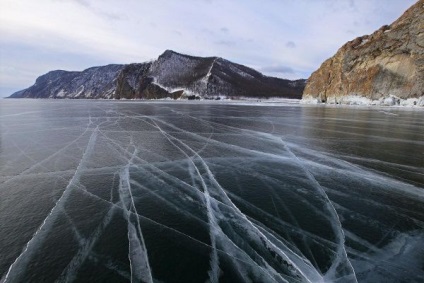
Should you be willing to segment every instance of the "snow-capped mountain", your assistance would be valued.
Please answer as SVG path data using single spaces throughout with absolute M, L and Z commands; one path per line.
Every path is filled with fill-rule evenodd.
M 168 97 L 174 98 L 198 96 L 206 98 L 229 97 L 256 97 L 260 98 L 271 97 L 300 98 L 305 85 L 305 80 L 298 80 L 294 81 L 264 76 L 260 73 L 248 67 L 217 57 L 196 57 L 177 53 L 168 49 L 153 62 L 122 65 L 110 65 L 99 67 L 93 67 L 80 72 L 52 71 L 38 78 L 33 86 L 10 95 L 11 98 L 90 98 L 119 99 L 123 98 L 130 99 L 156 99 Z

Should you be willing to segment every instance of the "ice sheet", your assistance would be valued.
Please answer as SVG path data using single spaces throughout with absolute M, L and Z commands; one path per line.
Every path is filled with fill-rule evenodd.
M 71 282 L 84 278 L 102 280 L 102 276 L 133 282 L 205 281 L 280 282 L 373 282 L 381 280 L 396 282 L 393 270 L 407 274 L 410 281 L 424 280 L 422 241 L 424 237 L 424 189 L 422 156 L 418 151 L 423 145 L 423 112 L 410 111 L 325 108 L 280 103 L 257 106 L 251 103 L 143 103 L 79 101 L 13 101 L 1 104 L 0 141 L 0 249 L 7 252 L 0 260 L 1 282 L 46 281 Z

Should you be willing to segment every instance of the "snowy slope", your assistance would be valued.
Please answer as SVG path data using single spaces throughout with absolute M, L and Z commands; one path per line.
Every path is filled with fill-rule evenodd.
M 71 72 L 59 70 L 57 71 L 52 71 L 38 78 L 37 79 L 34 85 L 22 91 L 13 94 L 11 97 L 38 98 L 112 98 L 114 92 L 116 88 L 116 82 L 119 73 L 125 65 L 108 65 L 106 66 L 89 68 L 81 72 Z

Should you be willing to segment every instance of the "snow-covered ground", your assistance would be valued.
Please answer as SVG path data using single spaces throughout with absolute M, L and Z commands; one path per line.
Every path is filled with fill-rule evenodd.
M 424 96 L 417 98 L 413 98 L 403 99 L 392 95 L 378 100 L 372 100 L 363 96 L 349 95 L 350 96 L 345 96 L 341 98 L 337 98 L 331 97 L 328 98 L 326 104 L 356 105 L 371 106 L 369 105 L 382 106 L 395 106 L 418 107 L 424 107 Z M 318 98 L 306 97 L 299 102 L 302 104 L 321 104 L 321 102 Z

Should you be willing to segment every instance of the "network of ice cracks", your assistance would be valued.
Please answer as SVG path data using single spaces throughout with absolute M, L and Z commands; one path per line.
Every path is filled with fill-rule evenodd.
M 221 121 L 219 115 L 207 115 L 159 104 L 153 111 L 140 111 L 108 105 L 87 110 L 74 125 L 68 125 L 65 130 L 72 138 L 45 156 L 35 159 L 21 143 L 15 142 L 21 156 L 32 160 L 33 164 L 17 175 L 4 179 L 2 186 L 26 176 L 36 175 L 55 176 L 66 184 L 42 222 L 2 278 L 2 282 L 20 282 L 31 269 L 31 263 L 46 256 L 39 252 L 48 245 L 49 235 L 61 230 L 70 231 L 65 244 L 75 246 L 56 280 L 60 282 L 71 282 L 77 279 L 79 271 L 89 262 L 95 262 L 130 282 L 162 282 L 155 272 L 167 254 L 156 254 L 155 237 L 163 237 L 179 244 L 200 258 L 207 258 L 208 268 L 204 271 L 207 282 L 218 282 L 230 273 L 241 282 L 346 282 L 371 281 L 376 278 L 396 281 L 406 277 L 405 270 L 414 273 L 415 278 L 424 278 L 422 266 L 423 233 L 417 229 L 412 232 L 397 231 L 392 220 L 374 218 L 360 210 L 371 205 L 376 212 L 401 221 L 409 221 L 423 229 L 423 218 L 410 216 L 407 211 L 385 203 L 380 197 L 392 193 L 407 193 L 422 203 L 423 195 L 419 188 L 365 168 L 333 154 L 302 146 L 294 137 L 279 130 L 278 120 L 241 113 L 233 117 L 227 116 Z M 107 253 L 107 247 L 101 246 L 110 231 L 120 228 L 127 238 L 122 241 L 128 246 L 127 263 Z M 387 244 L 379 245 L 368 241 L 354 229 L 359 224 L 379 231 Z M 75 211 L 82 207 L 91 213 L 81 219 Z M 361 195 L 365 190 L 375 190 L 376 198 Z M 258 203 L 250 190 L 261 190 L 260 199 Z M 90 183 L 93 178 L 105 180 L 99 185 Z M 63 161 L 72 164 L 73 168 L 61 168 Z M 353 199 L 359 206 L 355 207 L 346 199 Z M 358 224 L 344 227 L 344 222 Z M 195 229 L 183 227 L 186 222 Z M 162 212 L 170 218 L 157 216 Z

